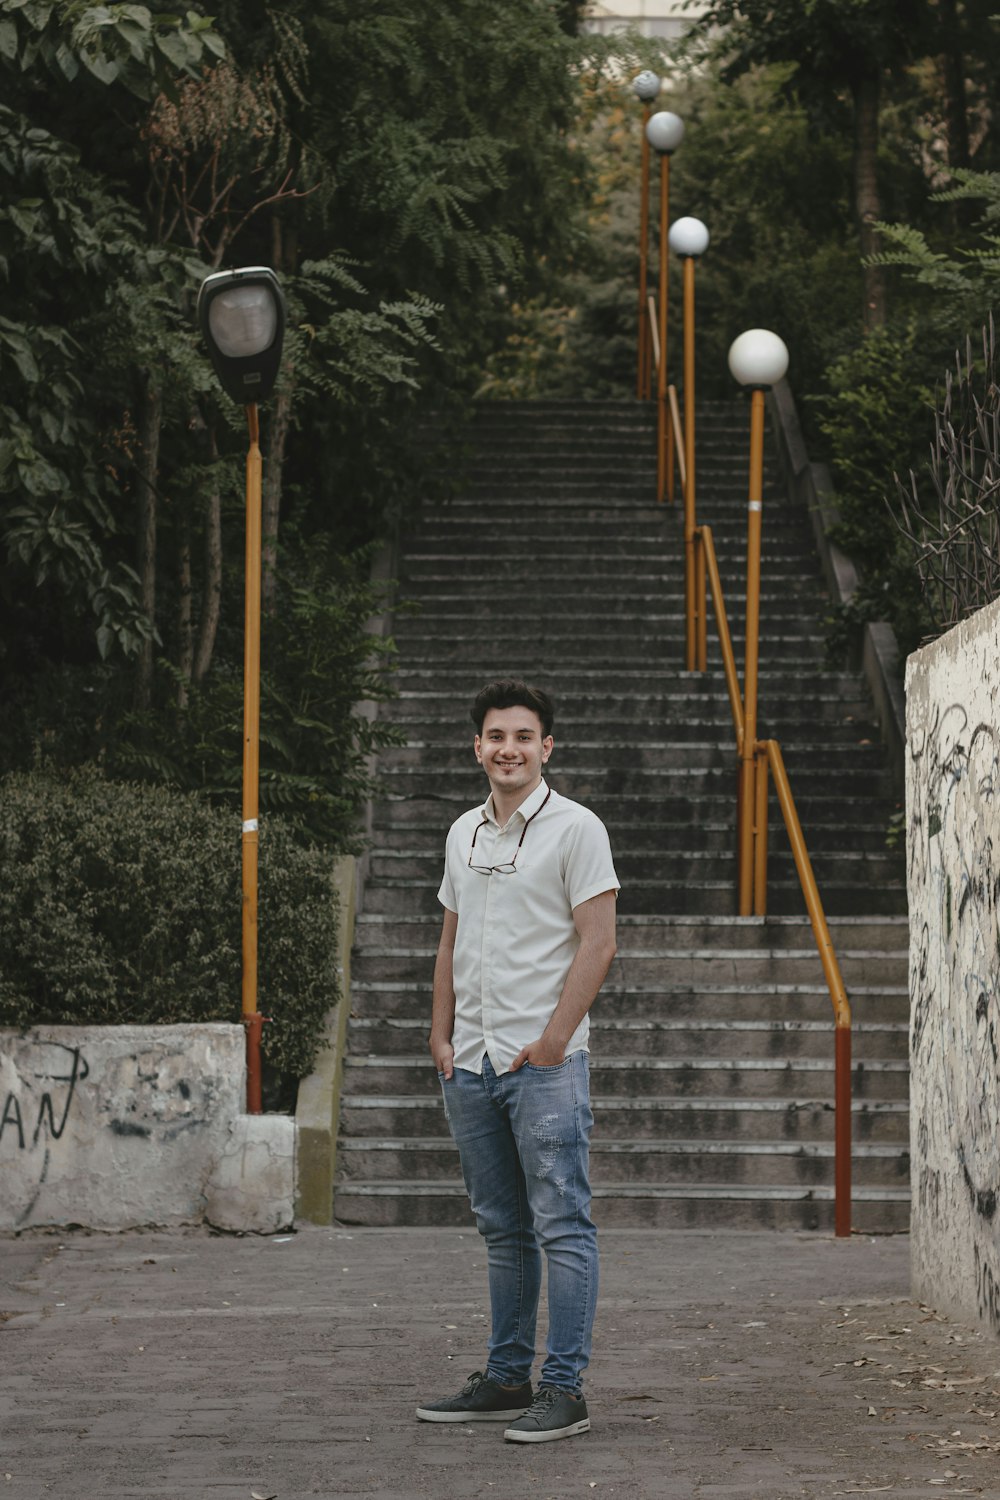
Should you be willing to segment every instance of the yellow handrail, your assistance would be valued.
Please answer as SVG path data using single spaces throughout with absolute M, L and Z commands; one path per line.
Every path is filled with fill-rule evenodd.
M 674 471 L 675 427 L 670 408 L 670 397 L 664 383 L 666 373 L 661 367 L 665 335 L 665 322 L 661 331 L 657 298 L 651 292 L 647 296 L 647 310 L 650 327 L 653 368 L 657 375 L 657 501 L 674 500 Z M 684 464 L 679 447 L 678 456 L 683 484 Z M 676 391 L 673 398 L 676 404 Z
M 650 325 L 653 365 L 653 370 L 658 371 L 660 360 L 659 333 L 655 297 L 652 293 L 647 295 L 647 311 Z
M 767 740 L 764 746 L 777 793 L 835 1014 L 835 1234 L 843 1237 L 851 1234 L 851 1009 L 788 780 L 780 747 L 776 740 Z
M 754 783 L 754 913 L 760 916 L 766 915 L 768 770 L 774 783 L 833 1008 L 835 1023 L 835 1234 L 841 1238 L 851 1235 L 851 1009 L 778 741 L 755 741 L 756 776 Z M 711 527 L 703 525 L 695 529 L 712 595 L 738 753 L 742 753 L 745 730 L 743 699 L 733 650 Z
M 832 1002 L 837 1026 L 850 1028 L 851 1024 L 851 1008 L 842 977 L 787 775 L 779 742 L 770 739 L 758 745 L 766 754 L 785 824 Z
M 742 697 L 728 623 L 711 526 L 702 525 L 696 533 L 705 558 L 714 606 L 727 689 L 733 718 L 738 752 L 742 747 L 744 719 Z
M 677 391 L 675 386 L 671 385 L 668 388 L 668 400 L 674 452 L 676 459 L 682 490 L 687 487 L 685 450 Z

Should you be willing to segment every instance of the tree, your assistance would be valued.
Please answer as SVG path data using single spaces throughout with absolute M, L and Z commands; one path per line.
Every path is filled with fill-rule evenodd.
M 42 746 L 63 763 L 97 756 L 110 771 L 173 781 L 228 798 L 240 735 L 232 701 L 240 658 L 243 415 L 222 398 L 193 330 L 194 291 L 208 268 L 224 262 L 274 263 L 285 286 L 291 317 L 281 381 L 265 415 L 267 576 L 265 801 L 293 808 L 301 826 L 343 842 L 364 784 L 354 758 L 375 743 L 343 706 L 350 694 L 385 695 L 388 657 L 373 661 L 362 615 L 378 603 L 363 587 L 364 547 L 427 482 L 426 446 L 413 441 L 428 406 L 440 410 L 474 386 L 476 365 L 508 319 L 512 298 L 573 251 L 582 182 L 567 129 L 575 91 L 573 5 L 531 0 L 355 6 L 340 0 L 282 6 L 226 1 L 213 24 L 196 10 L 179 17 L 141 6 L 32 5 L 0 0 L 0 56 L 9 88 L 0 144 L 0 236 L 18 321 L 0 325 L 5 397 L 0 419 L 0 532 L 10 559 L 0 575 L 0 604 L 12 649 L 2 667 L 10 703 L 1 758 L 22 765 Z M 98 613 L 95 639 L 79 627 L 81 598 Z M 325 696 L 301 685 L 315 672 L 332 674 Z M 130 688 L 118 652 L 134 662 Z
M 885 78 L 900 71 L 926 41 L 929 21 L 927 0 L 775 0 L 718 0 L 694 22 L 693 32 L 706 38 L 720 27 L 724 33 L 713 46 L 724 60 L 723 77 L 731 81 L 753 67 L 776 63 L 793 65 L 787 84 L 816 121 L 828 123 L 844 97 L 849 98 L 854 144 L 854 211 L 865 270 L 863 297 L 863 325 L 867 329 L 886 324 L 887 292 L 884 270 L 871 259 L 878 248 L 877 223 L 883 216 L 878 173 L 880 107 Z

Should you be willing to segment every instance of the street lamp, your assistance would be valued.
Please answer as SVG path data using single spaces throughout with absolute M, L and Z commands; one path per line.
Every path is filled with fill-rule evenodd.
M 661 82 L 659 75 L 647 69 L 632 79 L 633 92 L 645 107 L 641 154 L 640 247 L 638 310 L 637 399 L 648 399 L 650 392 L 649 368 L 651 349 L 646 301 L 647 291 L 650 147 L 645 127 L 650 117 L 653 101 L 660 92 Z
M 707 669 L 706 597 L 704 556 L 699 545 L 696 517 L 695 458 L 695 321 L 694 272 L 695 262 L 709 246 L 709 233 L 703 222 L 692 217 L 679 218 L 670 228 L 668 239 L 670 248 L 683 259 L 684 353 L 685 525 L 686 668 L 690 671 Z
M 261 459 L 257 402 L 270 396 L 279 372 L 285 321 L 285 303 L 278 280 L 268 267 L 251 267 L 209 275 L 200 286 L 197 308 L 198 321 L 214 368 L 225 393 L 246 407 L 250 442 L 246 465 L 246 532 L 242 839 L 242 1013 L 246 1031 L 247 1113 L 259 1114 L 262 1108 L 260 1048 L 263 1017 L 258 1013 L 257 930 L 258 884 L 261 551 Z
M 659 154 L 660 170 L 659 218 L 659 347 L 657 391 L 658 409 L 657 474 L 657 498 L 662 502 L 669 486 L 672 492 L 672 436 L 667 418 L 667 271 L 669 204 L 669 169 L 670 157 L 684 139 L 684 125 L 680 118 L 670 111 L 660 111 L 650 116 L 646 124 L 646 136 L 650 146 Z
M 739 849 L 739 915 L 749 917 L 754 901 L 754 823 L 761 815 L 762 802 L 766 819 L 766 780 L 762 787 L 755 785 L 758 772 L 757 721 L 764 416 L 765 391 L 783 378 L 788 367 L 788 351 L 783 341 L 771 331 L 755 329 L 742 333 L 730 347 L 728 361 L 731 373 L 741 384 L 751 389 L 751 431 L 750 438 L 743 736 L 740 748 Z M 761 779 L 767 776 L 766 752 L 758 765 Z

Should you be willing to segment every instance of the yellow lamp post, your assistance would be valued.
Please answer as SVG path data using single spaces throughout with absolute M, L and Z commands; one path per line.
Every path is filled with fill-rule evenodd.
M 786 375 L 789 354 L 783 341 L 771 331 L 755 329 L 742 333 L 730 347 L 728 361 L 731 373 L 740 383 L 751 390 L 751 429 L 750 436 L 743 735 L 740 750 L 739 816 L 738 843 L 739 871 L 738 898 L 740 916 L 751 916 L 754 903 L 755 831 L 762 815 L 766 818 L 766 788 L 767 756 L 757 744 L 757 722 L 764 417 L 765 392 Z M 760 848 L 766 848 L 766 828 L 761 831 Z
M 668 238 L 670 248 L 683 259 L 684 420 L 685 486 L 684 500 L 686 651 L 686 667 L 688 671 L 705 670 L 707 665 L 705 561 L 698 539 L 696 512 L 695 421 L 695 262 L 709 246 L 709 233 L 705 225 L 697 218 L 685 217 L 675 221 L 670 228 Z
M 242 1013 L 246 1031 L 247 1113 L 262 1112 L 260 1047 L 263 1018 L 258 1012 L 257 929 L 258 883 L 261 561 L 261 461 L 258 402 L 270 395 L 278 375 L 285 323 L 285 302 L 274 272 L 265 267 L 249 267 L 207 276 L 198 293 L 198 319 L 215 371 L 226 394 L 246 407 L 250 443 L 246 463 L 246 535 L 242 837 Z
M 641 174 L 637 348 L 637 400 L 649 399 L 651 346 L 647 309 L 648 279 L 650 145 L 645 128 L 652 112 L 652 102 L 660 92 L 661 78 L 649 69 L 637 74 L 632 83 L 633 91 L 644 106 L 644 116 L 641 151 Z
M 646 135 L 650 145 L 659 154 L 659 275 L 658 320 L 659 357 L 657 371 L 657 498 L 661 503 L 673 486 L 672 440 L 667 401 L 667 274 L 669 218 L 669 160 L 684 138 L 684 124 L 676 114 L 668 111 L 661 111 L 651 115 L 646 125 Z

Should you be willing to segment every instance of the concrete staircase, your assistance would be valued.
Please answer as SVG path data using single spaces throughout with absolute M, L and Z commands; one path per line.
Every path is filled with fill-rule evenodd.
M 484 799 L 488 787 L 472 756 L 468 708 L 476 689 L 491 676 L 521 675 L 551 690 L 557 710 L 550 783 L 593 808 L 608 825 L 620 878 L 619 953 L 592 1016 L 595 1217 L 604 1225 L 741 1226 L 830 1229 L 833 1221 L 833 1014 L 777 806 L 772 807 L 768 919 L 735 919 L 735 748 L 717 641 L 710 630 L 708 674 L 683 671 L 683 554 L 680 509 L 656 506 L 652 412 L 636 403 L 484 405 L 474 425 L 475 453 L 458 498 L 423 515 L 402 546 L 400 596 L 421 606 L 396 618 L 401 693 L 388 710 L 409 732 L 408 746 L 383 753 L 371 867 L 356 937 L 335 1208 L 339 1221 L 363 1224 L 467 1223 L 470 1215 L 426 1048 L 444 833 L 457 812 Z M 854 1011 L 854 1224 L 863 1231 L 892 1231 L 908 1226 L 906 921 L 902 857 L 885 850 L 885 831 L 895 802 L 863 683 L 856 675 L 824 671 L 822 621 L 825 603 L 807 518 L 790 507 L 770 459 L 765 479 L 760 732 L 780 739 Z M 737 657 L 742 656 L 748 409 L 737 401 L 699 409 L 699 518 L 713 525 Z

